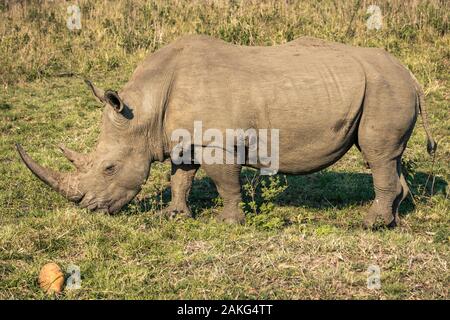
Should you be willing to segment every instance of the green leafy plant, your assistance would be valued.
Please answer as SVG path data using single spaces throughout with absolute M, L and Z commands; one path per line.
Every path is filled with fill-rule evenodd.
M 286 177 L 277 175 L 268 177 L 259 175 L 256 171 L 251 178 L 246 177 L 246 181 L 243 185 L 244 197 L 249 200 L 245 202 L 242 205 L 244 211 L 248 217 L 248 223 L 260 229 L 267 230 L 273 230 L 278 229 L 287 224 L 288 220 L 285 215 L 274 212 L 276 198 L 280 196 L 287 188 L 287 181 Z

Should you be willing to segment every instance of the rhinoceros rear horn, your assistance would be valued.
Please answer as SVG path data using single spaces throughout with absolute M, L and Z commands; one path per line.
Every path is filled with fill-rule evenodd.
M 78 188 L 78 180 L 75 176 L 68 174 L 62 174 L 49 169 L 42 166 L 35 162 L 25 151 L 19 144 L 16 144 L 16 147 L 21 158 L 27 167 L 42 181 L 48 185 L 56 191 L 60 193 L 67 198 L 72 201 L 78 201 L 82 198 L 83 194 Z
M 70 149 L 63 144 L 59 144 L 58 146 L 68 160 L 72 162 L 75 166 L 76 168 L 80 169 L 87 164 L 88 160 L 88 156 L 84 154 L 80 153 L 77 152 Z

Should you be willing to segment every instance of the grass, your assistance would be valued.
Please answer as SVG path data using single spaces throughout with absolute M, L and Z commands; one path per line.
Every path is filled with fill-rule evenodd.
M 381 31 L 367 30 L 365 24 L 368 1 L 233 1 L 151 2 L 121 0 L 113 3 L 102 1 L 79 1 L 83 16 L 81 31 L 71 32 L 65 27 L 66 3 L 26 1 L 21 4 L 0 3 L 0 81 L 2 88 L 0 97 L 0 299 L 70 299 L 139 298 L 154 299 L 199 298 L 376 299 L 449 299 L 449 205 L 448 192 L 450 148 L 449 143 L 449 76 L 450 42 L 448 16 L 450 11 L 445 1 L 380 1 L 384 25 Z M 88 212 L 71 205 L 36 179 L 19 160 L 13 144 L 19 141 L 41 163 L 63 171 L 72 170 L 54 146 L 61 142 L 80 151 L 90 151 L 97 139 L 101 110 L 80 78 L 87 77 L 104 87 L 118 89 L 125 83 L 136 65 L 144 56 L 185 33 L 206 33 L 234 43 L 253 45 L 270 45 L 306 35 L 357 45 L 383 47 L 409 67 L 424 86 L 432 131 L 439 145 L 434 167 L 426 152 L 424 131 L 419 121 L 403 158 L 415 202 L 409 198 L 401 207 L 402 225 L 394 230 L 363 231 L 361 221 L 373 198 L 372 179 L 357 150 L 353 149 L 339 162 L 326 170 L 308 176 L 286 177 L 288 188 L 273 201 L 273 209 L 248 214 L 245 226 L 230 226 L 216 223 L 214 218 L 221 205 L 211 180 L 199 171 L 190 198 L 196 219 L 173 221 L 162 220 L 155 214 L 168 203 L 169 163 L 153 163 L 150 178 L 143 191 L 126 210 L 115 216 Z M 53 260 L 65 268 L 72 263 L 81 267 L 82 289 L 64 292 L 58 297 L 46 297 L 38 287 L 37 276 L 42 265 Z M 381 290 L 367 290 L 368 267 L 375 264 L 381 268 Z M 434 188 L 426 179 L 433 168 Z M 244 182 L 254 174 L 249 170 L 243 173 Z M 246 204 L 253 199 L 247 193 Z

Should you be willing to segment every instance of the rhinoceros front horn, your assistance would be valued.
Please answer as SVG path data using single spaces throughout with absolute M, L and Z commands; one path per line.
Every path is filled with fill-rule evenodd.
M 72 201 L 78 201 L 82 198 L 83 194 L 78 187 L 78 181 L 77 177 L 71 174 L 62 174 L 49 169 L 42 166 L 35 162 L 24 150 L 20 144 L 15 144 L 21 158 L 26 165 L 38 178 L 58 192 L 67 198 Z

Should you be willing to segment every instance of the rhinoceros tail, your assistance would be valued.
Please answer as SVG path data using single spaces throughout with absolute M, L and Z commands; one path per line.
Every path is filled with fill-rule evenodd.
M 410 72 L 411 76 L 415 82 L 415 86 L 417 95 L 417 105 L 420 113 L 427 138 L 427 152 L 433 157 L 435 153 L 437 148 L 437 144 L 433 138 L 430 131 L 426 107 L 425 106 L 425 102 L 424 93 L 418 81 L 412 73 Z

